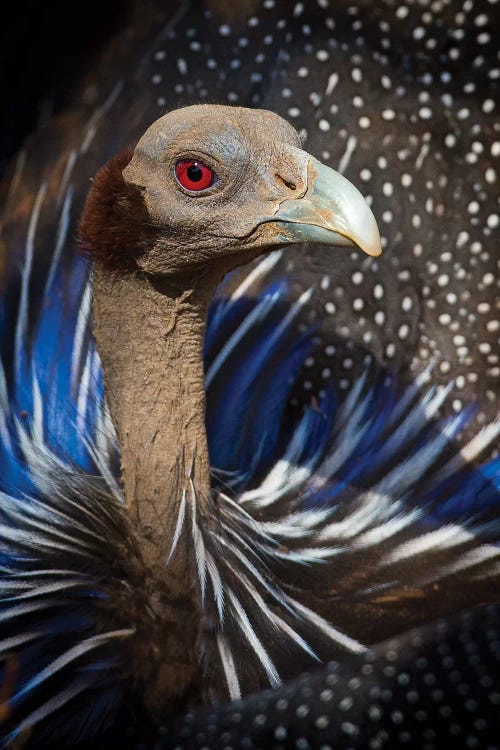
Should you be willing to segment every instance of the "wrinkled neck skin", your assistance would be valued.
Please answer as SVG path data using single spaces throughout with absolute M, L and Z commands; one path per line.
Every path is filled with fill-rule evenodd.
M 142 551 L 149 566 L 166 565 L 177 519 L 176 509 L 184 491 L 190 500 L 194 487 L 200 504 L 206 503 L 210 489 L 209 466 L 205 426 L 205 396 L 203 362 L 203 347 L 208 307 L 216 287 L 214 280 L 206 276 L 194 290 L 181 280 L 177 283 L 138 273 L 113 274 L 97 266 L 94 279 L 94 329 L 103 366 L 106 395 L 121 446 L 122 472 L 128 514 L 140 537 L 147 542 Z
M 128 515 L 140 548 L 152 589 L 152 605 L 159 624 L 159 668 L 158 684 L 151 689 L 166 698 L 173 685 L 179 694 L 192 683 L 199 668 L 193 654 L 202 616 L 190 523 L 186 525 L 174 553 L 169 560 L 183 496 L 187 501 L 187 517 L 195 510 L 200 523 L 208 515 L 211 503 L 209 461 L 205 424 L 205 398 L 203 348 L 208 307 L 221 276 L 208 272 L 198 275 L 196 282 L 179 278 L 152 276 L 138 272 L 116 273 L 97 264 L 94 273 L 94 331 L 103 367 L 106 396 L 121 447 L 122 475 Z

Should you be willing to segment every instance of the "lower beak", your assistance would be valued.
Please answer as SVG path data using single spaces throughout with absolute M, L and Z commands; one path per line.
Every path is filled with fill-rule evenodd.
M 307 168 L 307 189 L 302 198 L 285 200 L 280 206 L 277 213 L 269 220 L 279 223 L 280 229 L 287 237 L 289 242 L 314 242 L 324 244 L 359 248 L 372 257 L 381 254 L 381 240 L 375 217 L 361 193 L 341 174 L 326 166 L 313 157 L 309 157 Z

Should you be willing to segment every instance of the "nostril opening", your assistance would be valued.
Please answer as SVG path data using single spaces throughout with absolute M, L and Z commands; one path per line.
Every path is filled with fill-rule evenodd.
M 297 185 L 293 182 L 284 178 L 278 172 L 274 175 L 289 189 L 294 191 L 297 189 Z

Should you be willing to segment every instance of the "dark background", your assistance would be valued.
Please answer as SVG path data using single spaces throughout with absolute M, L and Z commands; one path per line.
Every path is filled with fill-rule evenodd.
M 25 138 L 45 119 L 65 106 L 85 71 L 109 40 L 125 23 L 133 5 L 132 0 L 104 0 L 100 3 L 93 2 L 75 3 L 66 0 L 34 1 L 28 2 L 14 2 L 3 9 L 0 27 L 0 69 L 1 73 L 0 122 L 0 171 L 4 168 L 9 159 L 20 147 Z

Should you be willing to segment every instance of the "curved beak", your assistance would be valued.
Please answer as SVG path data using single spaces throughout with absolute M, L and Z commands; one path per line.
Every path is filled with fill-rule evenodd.
M 338 172 L 324 165 L 313 157 L 309 156 L 307 167 L 307 189 L 302 198 L 284 200 L 270 221 L 279 223 L 280 231 L 284 232 L 290 242 L 314 242 L 324 244 L 359 248 L 371 256 L 379 256 L 382 250 L 380 236 L 375 218 L 366 201 L 357 188 Z

